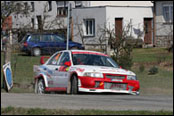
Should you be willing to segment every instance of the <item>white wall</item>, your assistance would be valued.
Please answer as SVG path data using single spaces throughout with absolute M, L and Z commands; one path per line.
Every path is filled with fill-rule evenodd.
M 127 27 L 130 22 L 132 26 L 132 36 L 135 38 L 137 38 L 137 36 L 139 36 L 134 33 L 134 29 L 133 28 L 138 29 L 143 32 L 144 20 L 144 18 L 153 18 L 153 14 L 152 9 L 151 7 L 106 7 L 106 13 L 107 11 L 106 18 L 108 25 L 107 23 L 108 28 L 114 29 L 115 27 L 115 18 L 117 18 L 122 17 L 123 19 L 123 28 Z M 144 39 L 143 35 L 142 38 L 143 39 Z
M 80 36 L 76 34 L 79 32 L 79 31 L 77 27 L 77 24 L 79 24 L 83 23 L 83 20 L 86 19 L 92 18 L 95 19 L 95 31 L 97 34 L 97 27 L 99 26 L 103 26 L 106 21 L 106 12 L 105 7 L 101 7 L 103 8 L 79 8 L 73 9 L 72 13 L 73 23 L 73 29 L 74 41 L 79 42 L 81 42 Z M 89 41 L 94 40 L 95 40 L 95 37 L 88 37 L 84 38 L 89 42 Z M 75 36 L 76 35 L 78 36 Z
M 153 6 L 152 2 L 150 1 L 90 1 L 90 6 L 107 6 L 105 5 L 114 6 Z
M 19 28 L 28 25 L 28 28 L 31 28 L 31 18 L 34 18 L 35 22 L 35 26 L 36 30 L 38 28 L 37 23 L 38 25 L 37 20 L 37 15 L 41 15 L 41 16 L 43 20 L 44 15 L 48 15 L 47 19 L 46 17 L 46 22 L 47 22 L 44 28 L 44 29 L 48 29 L 46 26 L 48 24 L 53 20 L 56 18 L 57 14 L 57 5 L 55 1 L 52 1 L 52 10 L 50 11 L 48 11 L 48 7 L 47 6 L 47 11 L 45 14 L 44 11 L 45 5 L 49 5 L 48 4 L 47 2 L 49 1 L 22 1 L 22 3 L 23 3 L 27 2 L 30 7 L 31 7 L 31 2 L 34 2 L 34 12 L 29 12 L 29 14 L 27 16 L 19 14 L 20 15 L 15 15 L 14 13 L 13 18 L 13 28 Z M 51 29 L 57 28 L 54 26 L 50 26 L 53 28 L 48 28 Z M 66 20 L 65 21 L 66 23 Z
M 115 18 L 120 17 L 124 18 L 123 19 L 123 27 L 125 27 L 130 21 L 132 18 L 132 37 L 133 35 L 136 39 L 137 37 L 137 36 L 134 32 L 133 28 L 138 29 L 140 29 L 143 33 L 144 19 L 145 18 L 153 18 L 153 16 L 152 7 L 90 7 L 86 8 L 79 8 L 73 9 L 73 19 L 74 23 L 76 23 L 82 21 L 87 18 L 95 18 L 95 23 L 96 31 L 95 31 L 97 34 L 97 25 L 103 26 L 106 22 L 107 24 L 107 28 L 114 29 L 115 29 Z M 73 28 L 74 34 L 78 33 L 77 27 L 74 25 L 74 30 Z M 78 36 L 74 37 L 74 39 L 77 42 L 81 42 L 78 40 L 80 40 Z M 92 40 L 93 40 L 97 37 L 89 37 L 85 39 Z M 144 37 L 141 38 L 144 39 Z M 77 19 L 78 17 L 78 21 Z

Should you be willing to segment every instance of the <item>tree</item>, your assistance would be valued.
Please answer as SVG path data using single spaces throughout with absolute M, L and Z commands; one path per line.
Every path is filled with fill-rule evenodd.
M 20 3 L 21 2 L 13 1 L 1 1 L 1 27 L 4 28 L 5 33 L 7 34 L 8 38 L 6 38 L 7 42 L 6 40 L 6 47 L 4 51 L 4 64 L 5 64 L 11 61 L 12 44 L 12 26 L 8 26 L 11 25 L 12 25 L 12 24 L 8 22 L 8 18 L 13 14 L 19 15 L 17 14 L 23 14 L 27 15 L 28 13 L 29 7 L 25 5 Z M 5 83 L 4 79 L 5 77 L 3 79 L 3 88 L 5 88 L 6 90 L 7 91 Z M 3 37 L 2 32 L 1 33 L 1 37 Z
M 113 54 L 111 56 L 116 62 L 124 68 L 129 69 L 130 69 L 133 63 L 132 62 L 132 58 L 131 53 L 133 49 L 137 44 L 140 38 L 143 34 L 143 32 L 139 32 L 137 35 L 137 38 L 132 37 L 131 30 L 132 26 L 131 23 L 129 23 L 121 30 L 119 30 L 119 34 L 116 34 L 115 29 L 110 29 L 105 26 L 103 27 L 105 28 L 100 28 L 100 32 L 102 32 L 101 36 L 98 37 L 98 42 L 99 40 L 102 44 L 102 42 L 108 40 L 108 46 L 109 44 L 112 50 L 113 50 Z M 135 42 L 131 43 L 127 40 L 133 39 L 131 38 L 135 38 L 132 40 L 136 40 Z

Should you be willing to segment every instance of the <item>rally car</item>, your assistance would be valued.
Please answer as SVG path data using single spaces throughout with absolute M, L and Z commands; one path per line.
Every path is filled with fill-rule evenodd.
M 65 51 L 60 51 L 53 54 L 44 64 L 44 56 L 41 57 L 41 64 L 43 65 L 35 66 L 34 65 L 34 70 L 35 74 L 34 78 L 35 86 L 35 93 L 43 94 L 44 93 L 54 91 L 64 91 L 68 93 L 66 94 L 76 94 L 80 92 L 92 92 L 99 93 L 103 92 L 120 93 L 125 93 L 129 94 L 138 95 L 140 86 L 136 76 L 135 73 L 131 72 L 131 71 L 120 68 L 114 60 L 107 55 L 99 52 L 82 50 L 63 50 Z

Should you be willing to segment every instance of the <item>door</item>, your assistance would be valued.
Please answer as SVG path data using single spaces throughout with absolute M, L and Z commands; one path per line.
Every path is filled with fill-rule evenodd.
M 51 87 L 58 87 L 57 82 L 56 81 L 60 80 L 56 78 L 59 78 L 57 77 L 57 73 L 59 73 L 59 69 L 60 65 L 59 67 L 58 63 L 62 54 L 62 52 L 60 52 L 58 53 L 51 57 L 51 58 L 46 65 L 47 65 L 48 69 L 47 67 L 47 74 L 49 74 L 48 81 L 48 86 Z
M 65 50 L 66 48 L 66 43 L 64 39 L 56 35 L 52 35 L 52 44 L 54 48 L 54 52 L 55 51 Z
M 67 70 L 69 67 L 64 65 L 65 62 L 70 61 L 70 59 L 69 52 L 63 52 L 61 53 L 61 52 L 52 57 L 52 59 L 48 62 L 48 66 L 51 71 L 51 75 L 50 77 L 52 81 L 51 80 L 50 84 L 51 82 L 50 87 L 58 87 L 62 88 L 63 87 L 67 87 L 69 78 L 69 72 L 67 72 Z
M 42 45 L 42 52 L 45 53 L 52 54 L 53 52 L 53 47 L 51 41 L 51 35 L 47 34 L 43 34 L 45 35 L 41 35 L 41 40 L 40 44 Z
M 144 42 L 146 44 L 152 44 L 152 18 L 144 18 L 144 33 L 145 31 Z
M 120 39 L 122 36 L 123 22 L 123 18 L 115 18 L 115 29 L 116 39 Z

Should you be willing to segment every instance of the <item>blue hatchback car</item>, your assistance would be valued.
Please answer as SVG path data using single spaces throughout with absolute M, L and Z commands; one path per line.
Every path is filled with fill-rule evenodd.
M 56 34 L 28 34 L 22 39 L 21 44 L 21 51 L 24 52 L 28 53 L 34 56 L 40 56 L 42 54 L 52 54 L 56 52 L 56 51 L 65 50 L 66 48 L 66 40 L 62 37 Z M 84 49 L 84 46 L 83 48 L 82 44 L 70 41 L 69 42 L 69 49 Z

